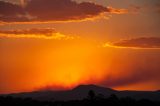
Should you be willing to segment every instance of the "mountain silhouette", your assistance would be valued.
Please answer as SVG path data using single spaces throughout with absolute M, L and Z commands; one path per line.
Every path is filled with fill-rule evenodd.
M 31 98 L 36 100 L 47 101 L 54 101 L 61 100 L 65 101 L 70 100 L 80 100 L 86 98 L 88 96 L 88 92 L 91 90 L 95 92 L 96 95 L 103 95 L 104 97 L 108 97 L 113 94 L 114 94 L 121 98 L 124 97 L 131 97 L 138 100 L 141 99 L 147 99 L 156 101 L 160 101 L 160 91 L 119 91 L 109 88 L 107 88 L 95 85 L 80 85 L 70 90 L 62 91 L 44 91 L 35 91 L 33 92 L 17 93 L 5 95 L 8 96 L 24 98 Z

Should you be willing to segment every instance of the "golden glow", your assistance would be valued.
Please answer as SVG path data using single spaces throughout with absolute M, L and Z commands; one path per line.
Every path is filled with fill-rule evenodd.
M 145 68 L 145 65 L 143 65 L 143 61 L 147 58 L 141 56 L 141 61 L 135 59 L 139 58 L 139 55 L 134 56 L 136 52 L 134 52 L 129 49 L 121 50 L 123 49 L 118 49 L 104 45 L 106 47 L 98 47 L 99 43 L 93 42 L 92 40 L 79 38 L 80 39 L 62 40 L 67 38 L 62 35 L 57 35 L 57 37 L 50 39 L 19 39 L 17 34 L 16 38 L 12 37 L 8 37 L 11 39 L 4 39 L 6 40 L 2 45 L 6 48 L 0 53 L 1 57 L 0 64 L 3 64 L 3 69 L 7 70 L 8 74 L 2 71 L 3 75 L 1 77 L 5 76 L 5 78 L 9 79 L 4 81 L 5 85 L 4 85 L 6 89 L 3 90 L 3 93 L 7 92 L 17 92 L 28 91 L 47 88 L 54 89 L 69 89 L 74 87 L 80 84 L 102 84 L 108 87 L 112 87 L 118 89 L 124 89 L 126 88 L 131 89 L 136 86 L 129 85 L 127 81 L 134 81 L 136 77 L 140 77 L 142 76 L 137 76 L 132 79 L 129 78 L 136 73 L 134 64 L 142 64 L 141 67 Z M 34 35 L 30 37 L 33 38 L 36 36 Z M 126 57 L 129 53 L 130 57 Z M 6 55 L 8 59 L 10 60 L 6 59 Z M 150 58 L 150 56 L 147 57 Z
M 0 17 L 0 89 L 0 93 L 5 93 L 29 91 L 46 88 L 57 89 L 69 89 L 81 84 L 97 84 L 121 90 L 127 89 L 134 90 L 150 90 L 159 89 L 160 87 L 159 80 L 160 82 L 160 65 L 159 67 L 160 59 L 159 36 L 159 30 L 157 14 L 158 12 L 151 8 L 154 3 L 149 4 L 146 2 L 149 7 L 143 8 L 143 2 L 136 2 L 135 5 L 128 5 L 128 2 L 115 1 L 109 0 L 106 4 L 105 0 L 94 0 L 93 6 L 86 6 L 82 4 L 80 8 L 76 6 L 72 6 L 71 9 L 62 5 L 63 3 L 58 3 L 62 6 L 55 6 L 43 7 L 39 10 L 47 9 L 43 11 L 38 11 L 39 7 L 33 3 L 36 8 L 30 11 L 26 10 L 25 13 L 15 10 L 19 9 L 16 7 L 12 14 L 10 8 L 6 8 L 6 6 L 2 6 L 5 10 Z M 142 36 L 146 38 L 154 36 L 159 39 L 149 40 L 150 43 L 141 41 L 143 44 L 152 45 L 150 46 L 139 46 L 131 47 L 131 45 L 118 45 L 117 41 L 119 42 L 120 39 L 125 40 L 124 38 L 131 38 L 126 40 L 129 42 L 133 39 L 141 37 Z M 26 4 L 26 0 L 19 0 L 19 5 L 25 9 Z M 98 12 L 101 7 L 105 7 L 103 11 Z M 51 7 L 55 8 L 55 12 L 52 11 Z M 114 6 L 118 7 L 123 9 L 116 9 Z M 66 8 L 70 11 L 62 11 Z M 98 10 L 97 10 L 94 6 L 98 6 Z M 79 0 L 81 2 L 87 0 Z M 24 21 L 26 17 L 28 21 Z M 98 4 L 102 4 L 99 7 Z M 60 10 L 59 7 L 63 7 Z
M 135 68 L 135 64 L 139 64 L 143 69 L 147 68 L 143 61 L 149 58 L 153 58 L 152 55 L 147 55 L 145 50 L 136 51 L 137 55 L 132 49 L 117 49 L 117 47 L 113 46 L 109 43 L 107 43 L 102 46 L 98 46 L 100 42 L 95 42 L 93 38 L 82 38 L 74 36 L 74 37 L 62 34 L 56 32 L 49 36 L 44 35 L 26 34 L 1 34 L 2 39 L 4 36 L 4 42 L 2 42 L 4 48 L 1 48 L 3 52 L 0 52 L 1 57 L 0 61 L 0 65 L 2 65 L 4 70 L 0 71 L 4 74 L 0 77 L 6 76 L 4 77 L 8 79 L 4 81 L 4 88 L 3 93 L 28 91 L 47 88 L 54 89 L 69 89 L 74 87 L 80 84 L 102 84 L 108 87 L 119 89 L 132 89 L 136 86 L 129 85 L 128 81 L 136 81 L 137 79 L 141 81 L 141 74 L 140 76 L 136 74 L 137 69 Z M 146 55 L 142 56 L 137 53 L 142 52 Z M 150 86 L 146 84 L 148 89 L 154 89 L 147 86 Z M 155 87 L 156 88 L 157 86 L 151 82 Z M 33 39 L 25 39 L 27 38 L 35 38 Z M 137 58 L 141 58 L 141 60 L 137 60 Z M 18 39 L 22 37 L 24 39 Z M 6 59 L 6 55 L 8 59 Z M 153 66 L 155 65 L 153 62 Z M 135 75 L 135 77 L 131 77 Z
M 48 84 L 51 85 L 59 86 L 63 88 L 70 88 L 80 84 L 93 83 L 97 83 L 103 80 L 106 74 L 102 61 L 101 62 L 100 57 L 95 49 L 94 45 L 88 43 L 84 41 L 82 41 L 69 45 L 64 46 L 66 47 L 59 48 L 56 50 L 51 51 L 45 55 L 44 55 L 43 59 L 45 60 L 41 60 L 45 63 L 40 64 L 39 68 L 43 73 L 43 69 L 47 71 L 46 79 Z

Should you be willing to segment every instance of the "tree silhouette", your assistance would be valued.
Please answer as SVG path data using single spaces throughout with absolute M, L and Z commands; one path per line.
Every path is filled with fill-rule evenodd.
M 114 101 L 115 101 L 119 100 L 117 96 L 115 94 L 111 94 L 109 98 L 110 99 Z
M 93 90 L 89 90 L 91 91 L 88 91 L 88 97 L 87 99 L 77 100 L 61 101 L 49 101 L 51 100 L 45 101 L 35 100 L 31 98 L 18 98 L 10 96 L 0 96 L 0 106 L 160 106 L 160 101 L 154 101 L 145 99 L 137 100 L 130 97 L 123 97 L 119 98 L 114 94 L 113 93 L 110 97 L 106 98 L 102 96 L 104 94 L 100 94 L 98 98 L 98 95 L 95 95 L 95 92 Z
M 92 90 L 91 89 L 88 93 L 88 96 L 90 100 L 93 100 L 95 97 L 95 92 Z

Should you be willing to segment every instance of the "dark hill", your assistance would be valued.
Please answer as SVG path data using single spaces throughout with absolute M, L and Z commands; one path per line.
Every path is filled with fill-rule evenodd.
M 60 100 L 65 100 L 63 101 L 72 100 L 77 100 L 82 99 L 87 97 L 89 91 L 92 90 L 94 91 L 96 95 L 98 95 L 100 94 L 107 98 L 108 97 L 112 94 L 114 94 L 118 96 L 119 97 L 131 97 L 135 99 L 143 99 L 156 100 L 160 101 L 160 92 L 158 91 L 118 91 L 108 88 L 98 86 L 94 85 L 80 85 L 71 90 L 61 91 L 43 91 L 29 92 L 23 93 L 9 94 L 9 96 L 24 98 L 31 98 L 37 100 L 49 101 Z

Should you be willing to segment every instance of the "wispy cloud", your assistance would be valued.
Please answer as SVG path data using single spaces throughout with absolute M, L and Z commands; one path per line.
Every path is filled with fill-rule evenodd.
M 108 7 L 108 12 L 114 14 L 126 14 L 130 12 L 126 9 L 117 9 L 112 7 Z

